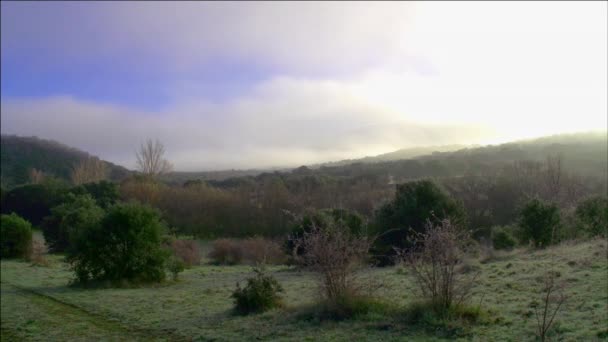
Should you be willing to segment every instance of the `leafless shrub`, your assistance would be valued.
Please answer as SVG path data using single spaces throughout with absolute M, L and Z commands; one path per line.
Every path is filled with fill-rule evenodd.
M 546 341 L 548 336 L 547 336 L 555 321 L 557 314 L 567 298 L 564 292 L 564 283 L 555 281 L 558 275 L 556 272 L 549 271 L 544 275 L 540 303 L 537 302 L 533 302 L 533 306 L 535 310 L 535 314 L 537 322 L 537 334 L 541 341 Z
M 148 139 L 145 144 L 141 144 L 140 148 L 136 151 L 137 167 L 144 175 L 151 177 L 155 177 L 169 172 L 172 170 L 172 166 L 170 162 L 164 158 L 165 149 L 163 144 L 159 142 L 161 141 Z
M 97 182 L 103 180 L 107 178 L 107 168 L 105 163 L 98 158 L 94 157 L 90 157 L 82 160 L 73 167 L 71 174 L 71 179 L 73 184 L 78 185 L 93 182 Z
M 373 239 L 366 236 L 352 233 L 348 228 L 340 224 L 334 224 L 327 227 L 319 227 L 313 224 L 312 229 L 303 233 L 296 245 L 302 248 L 304 253 L 296 259 L 303 267 L 317 273 L 319 277 L 320 292 L 323 298 L 331 302 L 337 302 L 349 297 L 355 296 L 361 291 L 363 284 L 357 279 L 358 272 L 365 264 Z
M 278 243 L 267 239 L 257 237 L 242 240 L 232 239 L 218 239 L 213 242 L 212 249 L 208 256 L 215 264 L 226 264 L 231 265 L 245 263 L 254 265 L 259 264 L 280 264 L 286 262 L 286 256 Z
M 43 171 L 39 170 L 35 168 L 32 168 L 29 173 L 29 177 L 31 185 L 32 184 L 42 184 L 46 177 Z
M 174 255 L 182 261 L 184 265 L 188 267 L 200 264 L 201 256 L 200 247 L 197 241 L 193 240 L 180 239 L 176 239 L 171 242 L 170 247 Z
M 438 312 L 444 312 L 453 306 L 462 304 L 469 298 L 472 286 L 480 273 L 476 271 L 463 274 L 459 271 L 463 262 L 470 239 L 470 233 L 454 225 L 448 220 L 443 220 L 440 224 L 435 226 L 428 222 L 425 232 L 416 234 L 412 239 L 414 247 L 409 250 L 403 251 L 400 254 L 413 275 L 423 296 L 427 298 Z
M 240 247 L 242 250 L 243 259 L 249 263 L 256 264 L 281 264 L 286 262 L 286 256 L 281 246 L 277 242 L 259 237 L 244 239 L 240 243 Z

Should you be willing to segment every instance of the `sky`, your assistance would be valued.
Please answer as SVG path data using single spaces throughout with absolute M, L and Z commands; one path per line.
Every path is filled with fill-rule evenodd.
M 166 147 L 166 156 L 180 172 L 237 168 L 286 167 L 374 155 L 409 147 L 454 144 L 488 144 L 561 133 L 607 129 L 608 57 L 608 2 L 107 2 L 1 2 L 1 133 L 53 139 L 133 169 L 136 149 L 146 138 L 159 139 Z

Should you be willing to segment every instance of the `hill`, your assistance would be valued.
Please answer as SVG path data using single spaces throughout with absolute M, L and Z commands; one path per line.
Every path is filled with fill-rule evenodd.
M 430 146 L 407 148 L 401 149 L 391 152 L 374 156 L 368 156 L 356 159 L 347 159 L 339 161 L 310 165 L 311 168 L 317 168 L 323 166 L 327 167 L 348 165 L 355 163 L 373 163 L 409 159 L 441 152 L 451 152 L 467 148 L 470 146 L 459 144 L 455 144 L 451 145 Z
M 10 188 L 28 182 L 30 170 L 34 168 L 48 174 L 64 180 L 69 180 L 71 171 L 73 166 L 80 161 L 93 156 L 85 152 L 68 146 L 55 141 L 42 139 L 35 137 L 23 137 L 11 135 L 2 135 L 0 141 L 0 158 L 1 166 L 0 170 L 1 174 L 0 179 L 3 187 Z M 125 178 L 131 171 L 121 166 L 105 161 L 104 161 L 109 171 L 109 178 L 112 180 L 119 180 Z

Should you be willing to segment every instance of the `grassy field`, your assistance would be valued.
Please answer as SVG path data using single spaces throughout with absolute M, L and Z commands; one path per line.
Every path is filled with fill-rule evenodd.
M 471 302 L 490 312 L 487 322 L 463 328 L 457 324 L 454 331 L 423 328 L 406 324 L 401 312 L 419 297 L 407 272 L 399 267 L 371 269 L 364 274 L 385 285 L 375 294 L 397 309 L 391 316 L 373 313 L 347 321 L 321 321 L 303 318 L 302 313 L 315 302 L 316 287 L 313 275 L 283 266 L 269 268 L 285 289 L 286 307 L 258 315 L 237 316 L 232 313 L 231 294 L 237 282 L 243 282 L 252 272 L 248 266 L 197 266 L 182 273 L 178 282 L 169 281 L 161 285 L 128 289 L 80 289 L 67 286 L 72 275 L 60 256 L 50 256 L 50 267 L 31 266 L 26 262 L 2 260 L 1 265 L 1 341 L 100 340 L 116 341 L 159 340 L 232 341 L 255 340 L 329 341 L 426 341 L 452 339 L 480 341 L 534 341 L 535 319 L 530 303 L 539 296 L 540 277 L 552 262 L 567 286 L 568 300 L 559 316 L 553 339 L 567 341 L 583 341 L 606 340 L 608 332 L 608 248 L 606 240 L 599 239 L 586 242 L 565 244 L 541 251 L 520 250 L 484 261 L 472 260 L 470 265 L 482 271 Z

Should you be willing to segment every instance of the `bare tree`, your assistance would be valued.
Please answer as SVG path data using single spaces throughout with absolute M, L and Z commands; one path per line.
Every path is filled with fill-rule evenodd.
M 442 314 L 453 305 L 459 305 L 468 299 L 478 274 L 465 276 L 459 272 L 458 266 L 462 264 L 467 245 L 470 240 L 469 232 L 454 225 L 447 219 L 434 226 L 429 220 L 425 232 L 416 234 L 413 240 L 415 247 L 408 251 L 402 251 L 401 255 L 413 274 L 424 297 L 429 299 L 435 310 Z
M 94 157 L 90 157 L 82 160 L 73 167 L 71 174 L 71 179 L 73 184 L 78 185 L 93 182 L 98 182 L 107 178 L 107 168 L 105 163 L 98 158 Z
M 170 162 L 164 158 L 165 149 L 162 143 L 157 140 L 147 139 L 145 143 L 140 145 L 140 149 L 136 151 L 137 165 L 139 170 L 145 175 L 151 177 L 155 177 L 169 172 L 172 170 L 172 166 Z
M 362 283 L 357 279 L 358 271 L 363 267 L 373 240 L 365 235 L 354 234 L 345 226 L 339 223 L 333 224 L 329 227 L 319 227 L 313 223 L 312 230 L 305 232 L 297 241 L 296 248 L 301 248 L 304 253 L 298 260 L 301 265 L 319 275 L 320 294 L 329 301 L 334 302 L 345 296 L 357 294 L 361 289 Z
M 541 341 L 546 341 L 548 336 L 547 336 L 553 325 L 556 317 L 562 306 L 567 299 L 566 295 L 564 293 L 564 282 L 556 282 L 556 272 L 550 271 L 543 276 L 543 284 L 541 290 L 541 303 L 533 302 L 533 306 L 535 310 L 535 314 L 537 321 L 537 334 Z

